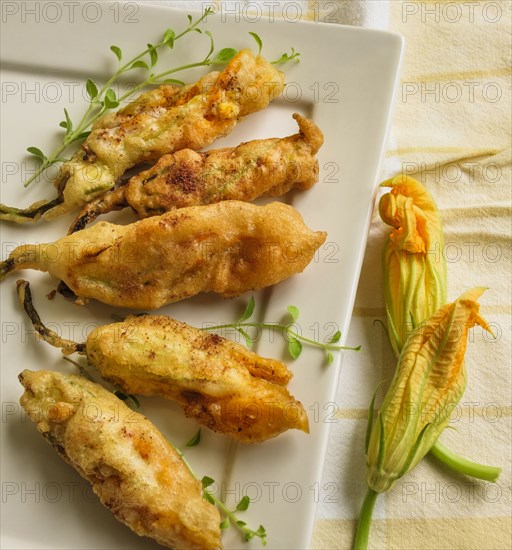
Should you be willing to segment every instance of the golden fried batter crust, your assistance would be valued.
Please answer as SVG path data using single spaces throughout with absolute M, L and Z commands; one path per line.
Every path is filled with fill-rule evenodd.
M 84 204 L 84 189 L 90 193 L 89 199 L 93 199 L 96 191 L 103 193 L 112 187 L 117 179 L 128 169 L 140 163 L 155 161 L 163 155 L 185 148 L 200 149 L 208 145 L 218 138 L 228 134 L 243 116 L 264 108 L 283 90 L 285 76 L 260 56 L 256 57 L 247 49 L 237 54 L 223 71 L 210 73 L 194 84 L 181 89 L 166 85 L 156 90 L 144 93 L 129 106 L 117 112 L 108 114 L 97 122 L 79 152 L 61 168 L 61 180 L 56 183 L 57 187 L 64 185 L 64 204 L 75 207 Z
M 19 401 L 41 433 L 54 447 L 61 456 L 89 481 L 102 502 L 117 518 L 139 535 L 151 537 L 164 546 L 186 550 L 221 548 L 220 531 L 220 517 L 217 509 L 202 497 L 200 482 L 194 478 L 174 449 L 146 417 L 129 409 L 124 403 L 104 388 L 82 377 L 47 371 L 32 372 L 25 369 L 18 378 L 26 390 Z
M 195 83 L 181 88 L 169 85 L 164 85 L 142 94 L 130 104 L 116 112 L 107 114 L 95 123 L 89 136 L 72 158 L 61 166 L 60 174 L 54 183 L 59 195 L 54 201 L 40 201 L 23 210 L 0 205 L 0 218 L 20 223 L 42 219 L 51 219 L 65 212 L 79 208 L 84 204 L 100 196 L 114 186 L 117 179 L 133 166 L 146 162 L 154 162 L 163 155 L 187 148 L 200 149 L 210 144 L 216 139 L 229 133 L 241 118 L 266 107 L 284 89 L 284 74 L 261 56 L 254 56 L 250 50 L 241 50 L 229 63 L 223 71 L 210 73 Z
M 261 357 L 240 345 L 217 335 L 211 334 L 164 316 L 145 315 L 128 317 L 124 322 L 98 327 L 88 337 L 86 347 L 87 360 L 98 370 L 102 377 L 121 387 L 128 394 L 163 397 L 177 401 L 187 414 L 213 430 L 246 442 L 260 442 L 293 428 L 309 431 L 307 415 L 300 402 L 296 401 L 285 387 L 292 375 L 283 362 Z
M 312 232 L 304 223 L 300 215 L 293 207 L 276 202 L 263 206 L 237 201 L 225 201 L 216 204 L 179 209 L 160 216 L 145 219 L 126 226 L 102 222 L 67 236 L 53 243 L 19 246 L 0 266 L 0 275 L 4 276 L 10 271 L 26 268 L 38 269 L 60 279 L 81 299 L 93 298 L 111 305 L 135 309 L 149 310 L 204 292 L 214 292 L 226 297 L 232 297 L 277 283 L 305 269 L 326 237 L 325 232 Z
M 308 430 L 308 417 L 301 404 L 292 397 L 285 387 L 293 375 L 281 361 L 261 357 L 235 342 L 190 326 L 165 316 L 147 315 L 129 316 L 122 322 L 101 326 L 92 331 L 85 343 L 78 343 L 65 339 L 44 325 L 33 305 L 29 282 L 21 280 L 17 284 L 19 299 L 37 331 L 46 342 L 61 349 L 64 354 L 78 353 L 86 355 L 88 363 L 98 370 L 102 377 L 120 387 L 128 394 L 163 397 L 178 402 L 187 414 L 211 429 L 245 442 L 259 442 L 275 436 L 288 429 Z
M 185 149 L 161 157 L 155 165 L 131 178 L 126 184 L 85 205 L 77 218 L 73 223 L 70 232 L 82 229 L 100 214 L 130 206 L 134 209 L 140 219 L 161 214 L 177 208 L 208 204 L 225 200 L 251 201 L 262 195 L 273 196 L 281 195 L 292 189 L 308 190 L 318 179 L 318 164 L 315 155 L 323 143 L 323 133 L 313 122 L 297 114 L 293 114 L 299 126 L 299 133 L 283 138 L 273 138 L 249 141 L 236 147 L 217 149 L 201 152 Z

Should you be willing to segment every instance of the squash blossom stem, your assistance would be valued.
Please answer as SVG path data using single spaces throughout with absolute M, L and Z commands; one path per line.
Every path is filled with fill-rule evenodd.
M 496 482 L 501 473 L 501 468 L 492 466 L 484 465 L 467 460 L 454 453 L 441 443 L 438 440 L 435 445 L 430 449 L 430 454 L 447 466 L 456 471 L 475 478 L 491 482 Z
M 354 550 L 366 550 L 368 545 L 371 522 L 373 511 L 378 494 L 378 493 L 370 488 L 368 488 L 365 498 L 363 502 L 358 522 L 354 544 Z

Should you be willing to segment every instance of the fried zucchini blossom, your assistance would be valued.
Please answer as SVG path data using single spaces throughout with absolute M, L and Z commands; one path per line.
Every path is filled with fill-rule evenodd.
M 408 338 L 401 352 L 396 372 L 379 411 L 374 420 L 374 403 L 371 404 L 366 438 L 367 476 L 368 491 L 362 507 L 354 548 L 366 548 L 369 532 L 372 511 L 377 495 L 390 489 L 396 481 L 413 468 L 429 451 L 448 424 L 452 412 L 462 396 L 466 385 L 466 374 L 464 364 L 468 330 L 477 324 L 491 333 L 489 325 L 480 315 L 477 300 L 486 289 L 475 288 L 466 292 L 455 301 L 442 307 L 423 324 L 417 327 Z
M 157 396 L 176 402 L 186 415 L 212 430 L 246 443 L 260 442 L 276 436 L 289 429 L 297 429 L 309 432 L 308 416 L 301 403 L 294 398 L 286 388 L 293 374 L 281 361 L 262 357 L 234 342 L 162 315 L 149 315 L 129 316 L 121 322 L 98 327 L 88 335 L 87 342 L 79 343 L 64 339 L 44 325 L 33 305 L 29 284 L 21 279 L 17 286 L 20 301 L 37 331 L 46 342 L 61 349 L 64 354 L 78 353 L 86 356 L 88 363 L 96 369 L 102 378 L 118 386 L 126 393 L 147 396 Z
M 129 206 L 133 209 L 140 220 L 180 208 L 214 203 L 227 200 L 252 201 L 261 196 L 280 196 L 292 189 L 306 190 L 313 186 L 318 180 L 318 163 L 315 156 L 323 142 L 323 133 L 313 122 L 296 113 L 292 116 L 299 125 L 299 133 L 283 138 L 272 138 L 248 141 L 237 146 L 198 152 L 188 149 L 182 149 L 173 154 L 164 155 L 150 168 L 130 178 L 127 182 L 85 205 L 71 226 L 69 233 L 82 229 L 100 215 L 115 210 L 120 210 Z
M 18 246 L 6 260 L 0 263 L 0 279 L 13 271 L 21 269 L 37 269 L 63 281 L 81 303 L 93 298 L 109 305 L 142 310 L 154 309 L 205 292 L 213 292 L 226 297 L 234 297 L 249 291 L 273 285 L 303 271 L 312 260 L 315 252 L 325 240 L 327 233 L 308 229 L 300 215 L 293 207 L 277 202 L 263 206 L 237 201 L 226 201 L 209 205 L 183 208 L 124 226 L 101 222 L 51 243 L 29 244 Z
M 442 254 L 444 244 L 442 222 L 436 204 L 431 196 L 421 183 L 408 176 L 398 176 L 382 183 L 381 187 L 390 187 L 391 191 L 382 196 L 379 203 L 379 212 L 382 220 L 393 228 L 386 242 L 383 257 L 383 270 L 384 292 L 390 339 L 394 352 L 398 356 L 408 336 L 417 325 L 427 319 L 436 311 L 447 302 L 447 274 L 446 263 Z
M 140 536 L 150 537 L 165 547 L 191 550 L 199 548 L 213 550 L 222 548 L 219 511 L 202 497 L 201 484 L 192 474 L 174 447 L 145 416 L 131 409 L 113 394 L 101 386 L 83 377 L 49 371 L 24 371 L 18 377 L 24 389 L 20 402 L 29 419 L 35 423 L 39 432 L 54 448 L 60 456 L 91 484 L 94 492 L 115 517 Z M 93 422 L 87 410 L 99 411 Z

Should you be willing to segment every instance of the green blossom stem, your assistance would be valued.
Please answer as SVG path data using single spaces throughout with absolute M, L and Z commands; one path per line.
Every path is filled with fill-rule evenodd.
M 484 465 L 466 459 L 454 453 L 441 443 L 438 440 L 430 450 L 430 453 L 441 462 L 451 469 L 457 472 L 479 479 L 492 482 L 496 482 L 501 473 L 501 468 L 492 466 Z
M 357 525 L 355 538 L 353 546 L 354 550 L 366 550 L 368 545 L 370 529 L 374 506 L 379 493 L 369 488 L 368 489 L 362 505 L 359 519 Z

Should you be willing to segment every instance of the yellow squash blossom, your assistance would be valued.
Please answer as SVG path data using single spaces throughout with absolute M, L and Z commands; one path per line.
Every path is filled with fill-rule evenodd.
M 409 336 L 400 355 L 396 372 L 375 420 L 371 403 L 366 443 L 368 489 L 362 506 L 354 543 L 354 550 L 367 550 L 372 514 L 378 494 L 390 489 L 396 480 L 413 468 L 431 449 L 449 421 L 450 415 L 462 396 L 466 385 L 464 359 L 469 329 L 477 324 L 491 332 L 488 323 L 479 315 L 479 305 L 476 301 L 485 289 L 475 288 L 466 292 L 455 302 L 443 306 L 424 323 L 416 328 Z M 494 481 L 499 473 L 499 469 L 494 468 Z M 481 465 L 484 470 L 492 469 Z
M 402 351 L 395 374 L 375 421 L 370 413 L 367 452 L 367 482 L 370 489 L 378 493 L 388 490 L 394 482 L 412 468 L 426 455 L 448 423 L 451 413 L 463 394 L 466 382 L 464 359 L 469 329 L 477 324 L 490 332 L 489 324 L 479 315 L 479 305 L 476 301 L 486 289 L 476 288 L 466 292 L 455 302 L 445 305 L 410 335 Z
M 465 389 L 466 377 L 463 363 L 469 328 L 477 324 L 490 332 L 489 324 L 480 316 L 477 300 L 485 289 L 476 288 L 465 293 L 455 302 L 445 305 L 447 298 L 446 264 L 443 254 L 443 232 L 441 220 L 435 202 L 421 183 L 408 176 L 399 176 L 380 184 L 391 189 L 380 199 L 379 212 L 382 220 L 393 228 L 386 242 L 383 257 L 384 291 L 390 340 L 395 353 L 399 357 L 396 372 L 376 419 L 371 402 L 366 440 L 368 490 L 362 506 L 354 543 L 354 550 L 365 550 L 367 546 L 373 509 L 378 494 L 391 488 L 396 481 L 416 465 L 430 451 L 446 465 L 458 472 L 489 481 L 497 481 L 501 468 L 474 463 L 453 453 L 438 441 Z
M 436 204 L 422 184 L 411 177 L 401 175 L 382 183 L 381 187 L 390 187 L 391 191 L 382 196 L 379 203 L 379 212 L 382 220 L 393 228 L 386 242 L 383 258 L 383 268 L 384 292 L 390 337 L 394 352 L 398 356 L 408 336 L 417 325 L 427 319 L 447 302 L 446 263 L 443 256 L 443 233 L 442 224 Z

